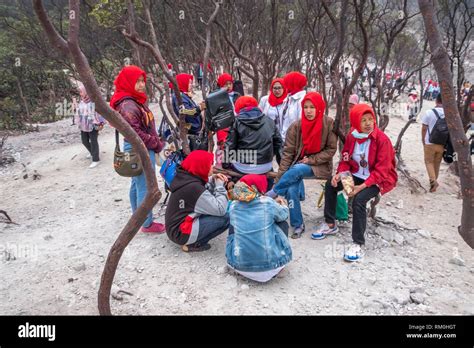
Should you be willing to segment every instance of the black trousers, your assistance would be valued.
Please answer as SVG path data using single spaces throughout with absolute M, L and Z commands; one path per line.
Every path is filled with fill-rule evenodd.
M 98 162 L 99 160 L 99 153 L 98 136 L 98 132 L 97 130 L 93 130 L 90 132 L 85 132 L 81 131 L 81 137 L 83 145 L 84 145 L 91 155 L 94 162 Z
M 367 221 L 367 214 L 366 205 L 370 199 L 375 198 L 381 190 L 375 185 L 366 188 L 353 197 L 352 208 L 353 215 L 352 232 L 353 241 L 361 245 L 365 244 L 365 233 Z M 333 187 L 331 184 L 331 180 L 327 180 L 325 187 L 325 200 L 324 215 L 326 223 L 331 224 L 336 222 L 336 217 L 337 193 L 344 189 L 340 180 L 337 187 Z M 365 182 L 364 180 L 353 176 L 355 185 L 359 185 Z

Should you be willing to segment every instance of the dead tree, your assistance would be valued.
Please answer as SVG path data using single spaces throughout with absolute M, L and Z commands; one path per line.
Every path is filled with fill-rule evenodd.
M 455 159 L 458 163 L 463 201 L 461 224 L 458 228 L 459 233 L 467 244 L 474 249 L 474 214 L 472 214 L 474 206 L 474 180 L 472 164 L 469 148 L 469 143 L 464 130 L 455 95 L 453 84 L 453 75 L 450 69 L 450 62 L 449 57 L 443 43 L 439 29 L 439 24 L 435 16 L 434 6 L 431 0 L 417 0 L 423 17 L 426 33 L 432 53 L 432 60 L 440 82 L 441 92 L 443 102 L 443 106 L 451 140 L 455 151 Z
M 100 315 L 111 315 L 110 302 L 110 291 L 117 267 L 124 250 L 136 234 L 145 220 L 148 213 L 154 207 L 161 197 L 156 178 L 148 152 L 143 142 L 127 121 L 116 111 L 112 110 L 102 97 L 100 91 L 87 59 L 79 46 L 79 34 L 80 0 L 69 0 L 69 30 L 67 40 L 61 36 L 52 24 L 45 10 L 41 0 L 33 0 L 33 6 L 41 26 L 52 46 L 73 62 L 90 98 L 94 103 L 97 111 L 115 128 L 126 137 L 139 156 L 143 166 L 147 188 L 147 194 L 143 202 L 133 214 L 124 227 L 109 252 L 102 276 L 98 296 L 98 307 Z

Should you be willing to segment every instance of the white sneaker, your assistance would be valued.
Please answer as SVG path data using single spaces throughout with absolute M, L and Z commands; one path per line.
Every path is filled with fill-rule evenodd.
M 352 243 L 345 251 L 344 256 L 344 260 L 351 262 L 358 261 L 363 257 L 363 251 L 362 246 L 356 243 Z
M 98 166 L 99 164 L 98 160 L 97 162 L 92 162 L 89 167 L 90 168 L 94 168 Z
M 92 157 L 93 156 L 89 153 L 86 157 L 86 159 L 91 159 Z
M 311 238 L 317 240 L 323 239 L 328 235 L 333 235 L 338 233 L 339 229 L 335 223 L 333 228 L 329 227 L 327 223 L 325 222 L 324 222 L 317 228 L 316 232 L 312 233 Z

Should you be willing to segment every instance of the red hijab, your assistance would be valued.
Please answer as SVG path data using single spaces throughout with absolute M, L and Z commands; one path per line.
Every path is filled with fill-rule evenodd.
M 270 105 L 274 107 L 278 105 L 282 104 L 288 93 L 286 87 L 285 89 L 284 79 L 282 78 L 277 78 L 272 81 L 270 88 L 270 92 L 268 100 Z M 273 92 L 273 87 L 275 83 L 279 83 L 281 84 L 283 89 L 283 93 L 280 97 L 276 97 Z
M 249 108 L 258 107 L 258 103 L 256 99 L 250 96 L 240 96 L 236 101 L 234 108 L 236 113 L 239 114 L 242 109 L 245 108 Z
M 187 93 L 189 92 L 189 89 L 190 83 L 193 79 L 193 75 L 183 73 L 181 74 L 176 75 L 176 79 L 180 92 Z
M 284 80 L 284 85 L 287 89 L 287 93 L 292 94 L 292 95 L 298 92 L 302 91 L 307 84 L 307 79 L 305 75 L 299 72 L 290 72 L 283 78 Z
M 114 95 L 112 97 L 110 102 L 110 106 L 115 110 L 117 102 L 118 102 L 125 97 L 131 97 L 141 104 L 145 103 L 147 99 L 146 93 L 136 92 L 135 87 L 137 81 L 140 76 L 143 76 L 145 83 L 146 81 L 146 74 L 143 70 L 136 66 L 132 65 L 128 65 L 123 68 L 118 75 L 114 81 L 115 89 Z
M 191 174 L 200 178 L 205 182 L 208 182 L 208 175 L 213 163 L 214 156 L 212 153 L 202 150 L 195 150 L 190 153 L 183 161 L 181 164 L 182 169 L 183 169 Z
M 267 189 L 267 179 L 265 175 L 250 174 L 243 176 L 239 181 L 243 182 L 249 186 L 255 186 L 258 190 L 262 194 L 266 193 Z
M 219 76 L 217 82 L 220 88 L 221 88 L 225 87 L 225 84 L 230 81 L 231 82 L 233 83 L 234 82 L 232 77 L 231 75 L 227 73 L 223 73 L 223 74 Z
M 302 156 L 310 154 L 318 153 L 321 149 L 322 134 L 324 111 L 325 113 L 326 104 L 324 100 L 320 94 L 316 92 L 310 92 L 306 94 L 301 103 L 302 109 L 302 127 L 301 125 L 303 147 L 301 154 Z M 304 112 L 304 103 L 309 100 L 313 104 L 316 110 L 316 114 L 314 119 L 312 120 L 307 119 Z
M 369 113 L 373 116 L 374 122 L 374 129 L 370 135 L 375 135 L 378 129 L 376 123 L 376 119 L 375 114 L 372 107 L 367 104 L 357 104 L 350 110 L 350 122 L 352 129 L 356 129 L 359 133 L 363 133 L 361 129 L 361 121 L 364 114 Z M 369 138 L 362 139 L 354 138 L 359 144 L 363 143 L 369 139 Z

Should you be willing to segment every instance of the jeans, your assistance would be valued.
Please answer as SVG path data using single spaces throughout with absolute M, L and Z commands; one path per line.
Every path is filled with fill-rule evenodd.
M 353 197 L 352 208 L 353 213 L 352 234 L 353 241 L 361 245 L 365 244 L 365 240 L 364 236 L 367 222 L 367 214 L 366 205 L 369 200 L 379 195 L 380 189 L 375 185 L 366 188 Z M 331 180 L 327 180 L 325 187 L 325 198 L 324 215 L 326 223 L 331 224 L 335 223 L 336 217 L 337 193 L 344 189 L 340 180 L 337 187 L 333 187 L 331 184 Z M 353 176 L 355 185 L 359 185 L 365 182 L 364 180 Z
M 138 176 L 136 176 L 131 178 L 131 185 L 129 194 L 132 211 L 132 213 L 136 211 L 137 207 L 142 203 L 147 193 L 146 181 L 144 172 Z M 151 209 L 145 221 L 142 226 L 146 228 L 152 224 L 153 220 L 153 214 Z M 155 171 L 156 160 L 155 157 L 155 152 L 152 150 L 148 150 L 149 154 L 152 164 L 153 171 Z M 131 144 L 125 141 L 124 142 L 124 151 L 126 152 L 131 150 L 132 148 Z
M 291 227 L 298 227 L 303 225 L 303 220 L 300 201 L 304 201 L 305 197 L 304 185 L 303 178 L 311 178 L 315 176 L 310 165 L 304 164 L 295 164 L 284 173 L 273 189 L 273 191 L 279 195 L 284 196 L 288 202 L 289 206 L 290 221 Z
M 288 221 L 282 221 L 280 222 L 275 222 L 275 224 L 279 226 L 279 227 L 288 238 L 289 229 L 289 226 L 287 222 Z M 233 234 L 234 232 L 234 228 L 231 224 L 229 227 L 229 235 Z
M 222 233 L 229 228 L 230 219 L 228 213 L 223 216 L 200 215 L 199 220 L 199 233 L 197 239 L 195 243 L 191 244 L 191 246 L 199 246 L 207 244 L 210 240 L 216 237 Z
M 99 154 L 98 135 L 98 131 L 96 130 L 92 130 L 91 132 L 87 132 L 81 131 L 81 137 L 83 145 L 84 145 L 91 155 L 94 162 L 98 162 L 99 160 Z

